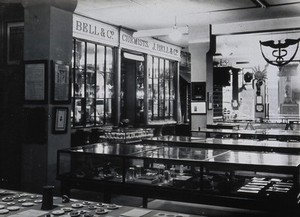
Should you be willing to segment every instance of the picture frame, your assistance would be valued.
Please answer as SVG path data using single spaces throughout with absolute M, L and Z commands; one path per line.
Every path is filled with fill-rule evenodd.
M 202 102 L 191 102 L 191 114 L 206 114 L 207 110 L 206 112 L 206 102 L 204 101 Z
M 191 87 L 192 91 L 191 89 L 191 99 L 194 100 L 206 100 L 206 82 L 192 82 Z
M 256 112 L 262 112 L 260 113 L 264 112 L 264 105 L 262 104 L 256 104 L 255 108 Z
M 71 68 L 69 64 L 66 64 L 61 61 L 52 61 L 51 64 L 52 77 L 51 94 L 51 100 L 52 104 L 69 104 L 71 99 L 71 89 L 70 68 Z
M 62 134 L 67 133 L 68 119 L 68 108 L 66 107 L 54 107 L 53 110 L 53 134 Z
M 25 90 L 24 95 L 24 99 L 25 103 L 32 104 L 44 104 L 47 102 L 48 98 L 48 61 L 46 60 L 32 60 L 30 61 L 24 61 L 24 82 L 25 82 L 24 86 Z
M 13 22 L 11 23 L 7 23 L 7 49 L 6 47 L 7 64 L 10 65 L 19 64 L 22 60 L 23 62 L 24 42 L 24 23 L 22 22 Z

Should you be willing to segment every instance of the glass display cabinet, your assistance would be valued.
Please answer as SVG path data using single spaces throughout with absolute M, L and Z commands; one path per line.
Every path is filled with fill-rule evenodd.
M 148 116 L 149 122 L 153 121 L 162 120 L 175 120 L 174 108 L 175 104 L 176 95 L 175 94 L 175 76 L 177 72 L 177 63 L 173 61 L 168 60 L 156 57 L 149 57 L 148 60 L 148 91 L 147 89 L 148 95 Z
M 114 93 L 114 82 L 113 59 L 113 48 L 104 46 L 98 44 L 92 43 L 77 39 L 73 39 L 73 46 L 72 65 L 73 69 L 72 94 L 73 103 L 71 113 L 71 123 L 73 127 L 100 126 L 112 124 L 112 113 Z
M 100 143 L 58 151 L 58 172 L 57 177 L 61 181 L 63 193 L 67 193 L 73 188 L 78 188 L 96 191 L 104 191 L 108 195 L 113 193 L 130 195 L 142 197 L 144 207 L 147 207 L 147 198 L 153 198 L 198 203 L 242 207 L 257 209 L 274 209 L 295 211 L 298 207 L 299 197 L 299 168 L 300 160 L 299 155 L 231 150 L 171 146 L 153 146 L 146 144 L 133 144 L 129 145 L 123 144 Z M 272 159 L 278 159 L 275 163 Z

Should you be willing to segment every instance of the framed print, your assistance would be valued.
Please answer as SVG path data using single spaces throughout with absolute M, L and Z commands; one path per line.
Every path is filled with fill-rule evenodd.
M 192 93 L 192 100 L 206 100 L 206 83 L 204 82 L 193 82 L 191 86 L 192 88 L 191 95 Z
M 22 60 L 23 62 L 23 57 L 24 33 L 24 23 L 22 22 L 16 22 L 14 23 L 8 23 L 7 26 L 7 64 L 11 65 L 14 64 L 19 64 Z
M 203 102 L 191 102 L 191 114 L 206 114 L 206 103 L 205 101 Z
M 67 132 L 68 116 L 68 108 L 62 107 L 55 107 L 53 111 L 53 121 L 54 119 L 53 128 L 53 132 L 54 134 L 65 133 Z
M 51 69 L 52 73 L 52 77 L 51 100 L 53 104 L 66 104 L 70 103 L 71 93 L 70 88 L 71 90 L 70 73 L 70 66 L 61 62 L 62 61 L 52 61 Z
M 48 89 L 47 82 L 48 84 L 47 80 L 48 72 L 47 74 L 48 65 L 48 61 L 46 60 L 35 60 L 31 61 L 25 61 L 24 63 L 25 89 L 25 93 L 24 100 L 25 98 L 25 103 L 46 103 L 47 101 L 47 87 Z

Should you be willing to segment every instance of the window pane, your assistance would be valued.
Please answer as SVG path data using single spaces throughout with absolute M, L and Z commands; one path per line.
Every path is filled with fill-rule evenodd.
M 154 100 L 153 103 L 153 119 L 158 119 L 158 100 Z
M 162 59 L 160 59 L 159 70 L 159 77 L 160 79 L 164 79 L 164 60 Z
M 158 67 L 158 58 L 154 58 L 153 66 L 154 78 L 158 78 L 158 72 L 159 68 Z
M 148 64 L 147 62 L 148 67 L 147 72 L 148 70 L 148 78 L 152 78 L 153 76 L 153 57 L 149 57 L 148 60 Z
M 152 113 L 153 109 L 153 100 L 151 99 L 149 99 L 148 106 L 148 117 L 151 121 L 153 113 L 153 111 Z
M 94 99 L 86 99 L 86 123 L 88 124 L 92 124 L 94 122 L 95 118 L 94 103 Z
M 106 98 L 112 98 L 113 96 L 114 91 L 113 93 L 114 84 L 113 75 L 112 73 L 106 73 Z
M 112 48 L 107 47 L 106 50 L 106 72 L 113 72 L 113 55 Z
M 164 110 L 165 112 L 165 109 L 164 100 L 159 100 L 159 114 L 160 118 L 163 118 L 165 114 Z
M 97 45 L 97 71 L 101 71 L 104 72 L 104 66 L 105 58 L 104 60 L 105 51 L 105 47 L 103 46 Z
M 170 103 L 170 113 L 171 119 L 174 119 L 175 116 L 174 111 L 174 100 L 171 100 Z
M 97 99 L 96 102 L 96 123 L 98 124 L 102 124 L 100 125 L 104 124 L 104 99 Z
M 164 87 L 165 95 L 165 100 L 169 100 L 170 98 L 170 93 L 169 84 L 170 80 L 168 79 L 166 80 L 165 81 L 165 89 Z
M 83 97 L 85 96 L 84 92 L 85 86 L 85 79 L 84 75 L 85 65 L 85 42 L 80 41 L 76 41 L 75 48 L 76 52 L 75 53 L 75 66 L 74 87 L 75 97 Z
M 113 107 L 112 103 L 112 99 L 108 99 L 104 100 L 106 101 L 105 105 L 106 119 L 106 124 L 112 124 L 112 105 Z
M 99 98 L 104 98 L 104 72 L 98 71 L 97 72 L 97 77 L 96 92 L 96 97 Z
M 166 100 L 165 103 L 165 117 L 166 119 L 169 118 L 170 107 L 169 106 L 169 101 Z
M 82 123 L 83 119 L 82 120 L 83 116 L 83 103 L 84 105 L 83 100 L 85 99 L 80 98 L 82 99 L 75 99 L 74 117 L 74 122 L 77 123 Z
M 165 60 L 165 78 L 168 79 L 170 75 L 169 62 L 168 60 Z

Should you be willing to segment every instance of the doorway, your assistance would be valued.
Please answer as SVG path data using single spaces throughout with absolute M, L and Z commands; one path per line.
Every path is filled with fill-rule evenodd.
M 143 54 L 135 54 L 126 52 L 122 52 L 121 73 L 121 120 L 128 119 L 130 125 L 137 126 L 143 125 L 145 122 L 144 114 L 145 110 L 144 102 L 145 96 L 145 59 Z

